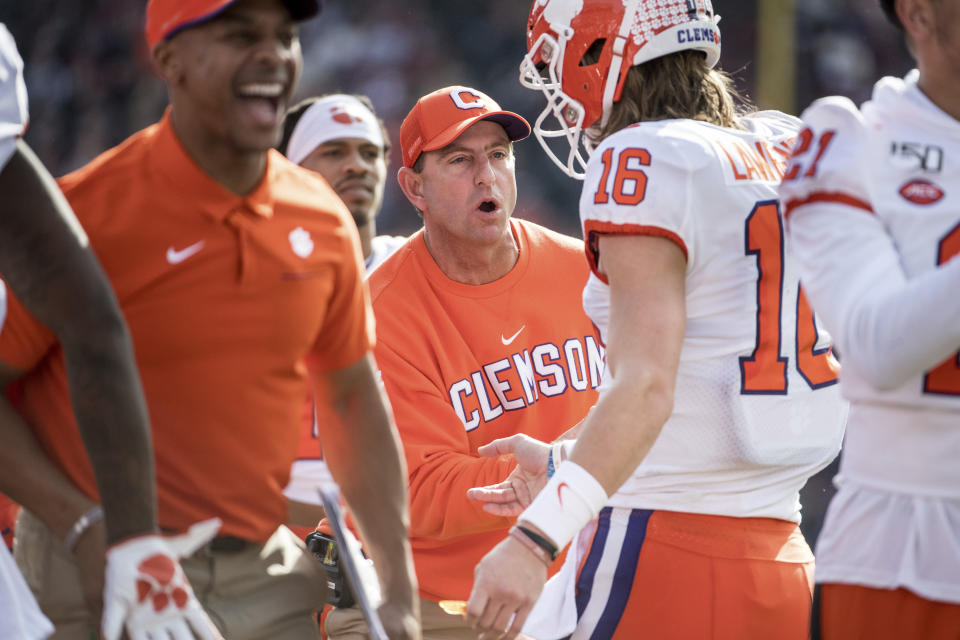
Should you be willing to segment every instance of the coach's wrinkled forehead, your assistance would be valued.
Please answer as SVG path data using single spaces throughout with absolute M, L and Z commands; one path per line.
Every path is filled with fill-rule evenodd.
M 167 39 L 184 29 L 203 23 L 218 15 L 239 0 L 149 0 L 146 12 L 145 32 L 148 48 L 152 50 L 160 41 Z M 293 19 L 299 21 L 308 19 L 318 14 L 321 7 L 321 0 L 283 0 Z

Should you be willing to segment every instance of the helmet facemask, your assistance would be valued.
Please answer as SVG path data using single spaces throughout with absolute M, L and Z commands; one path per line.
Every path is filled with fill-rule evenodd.
M 547 104 L 534 123 L 533 132 L 549 158 L 567 175 L 580 180 L 584 179 L 589 149 L 580 149 L 585 113 L 583 105 L 563 92 L 560 76 L 567 42 L 574 31 L 567 26 L 556 38 L 548 33 L 543 33 L 523 59 L 520 66 L 520 81 L 523 86 L 533 90 L 539 89 L 544 94 Z M 564 137 L 570 147 L 565 163 L 561 158 L 562 153 L 552 147 L 550 141 Z M 557 126 L 548 129 L 548 119 L 551 115 L 555 118 Z
M 613 102 L 618 98 L 622 77 L 629 65 L 624 58 L 625 39 L 635 19 L 641 0 L 605 0 L 620 7 L 618 11 L 595 11 L 589 8 L 588 27 L 584 25 L 584 0 L 559 0 L 557 10 L 550 16 L 552 0 L 538 0 L 533 8 L 543 5 L 544 9 L 536 23 L 546 27 L 528 51 L 521 66 L 521 84 L 529 88 L 542 90 L 547 100 L 547 105 L 536 121 L 534 133 L 547 154 L 564 173 L 576 179 L 584 179 L 587 159 L 594 146 L 587 136 L 583 136 L 583 129 L 606 123 Z M 566 138 L 569 148 L 566 164 L 561 160 L 562 156 L 549 146 L 547 139 Z M 560 126 L 554 129 L 546 129 L 543 122 L 552 114 Z M 579 27 L 572 26 L 579 20 Z
M 716 64 L 720 50 L 720 38 L 710 0 L 535 0 L 528 25 L 528 52 L 520 66 L 521 84 L 532 89 L 540 89 L 548 102 L 532 130 L 548 156 L 566 175 L 583 180 L 588 157 L 594 142 L 583 130 L 598 131 L 605 127 L 622 90 L 629 69 L 652 59 L 687 49 L 703 50 L 711 67 Z M 569 146 L 566 162 L 561 159 L 565 154 L 552 149 L 548 141 L 556 142 L 559 137 L 565 139 Z M 551 114 L 560 127 L 549 129 L 544 125 Z

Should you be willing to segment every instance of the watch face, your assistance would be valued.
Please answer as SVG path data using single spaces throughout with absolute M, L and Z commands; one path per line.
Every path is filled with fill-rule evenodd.
M 309 538 L 309 542 L 308 547 L 324 566 L 330 568 L 338 568 L 338 555 L 335 540 L 319 532 L 314 532 Z
M 319 556 L 322 564 L 327 567 L 338 567 L 338 556 L 335 541 L 331 540 L 323 540 L 323 544 L 320 549 L 323 554 Z

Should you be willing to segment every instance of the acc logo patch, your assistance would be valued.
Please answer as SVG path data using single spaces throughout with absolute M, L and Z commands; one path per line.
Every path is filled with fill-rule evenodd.
M 899 194 L 905 199 L 916 205 L 928 205 L 936 203 L 944 197 L 945 193 L 939 186 L 929 181 L 921 179 L 914 179 L 903 185 L 899 190 Z

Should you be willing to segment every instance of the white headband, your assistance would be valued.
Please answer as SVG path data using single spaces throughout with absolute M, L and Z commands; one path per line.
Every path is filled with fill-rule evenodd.
M 295 126 L 289 141 L 286 156 L 291 161 L 298 165 L 320 145 L 331 140 L 345 138 L 362 138 L 381 148 L 385 146 L 383 134 L 379 123 L 370 109 L 352 95 L 336 94 L 317 100 L 305 111 Z

